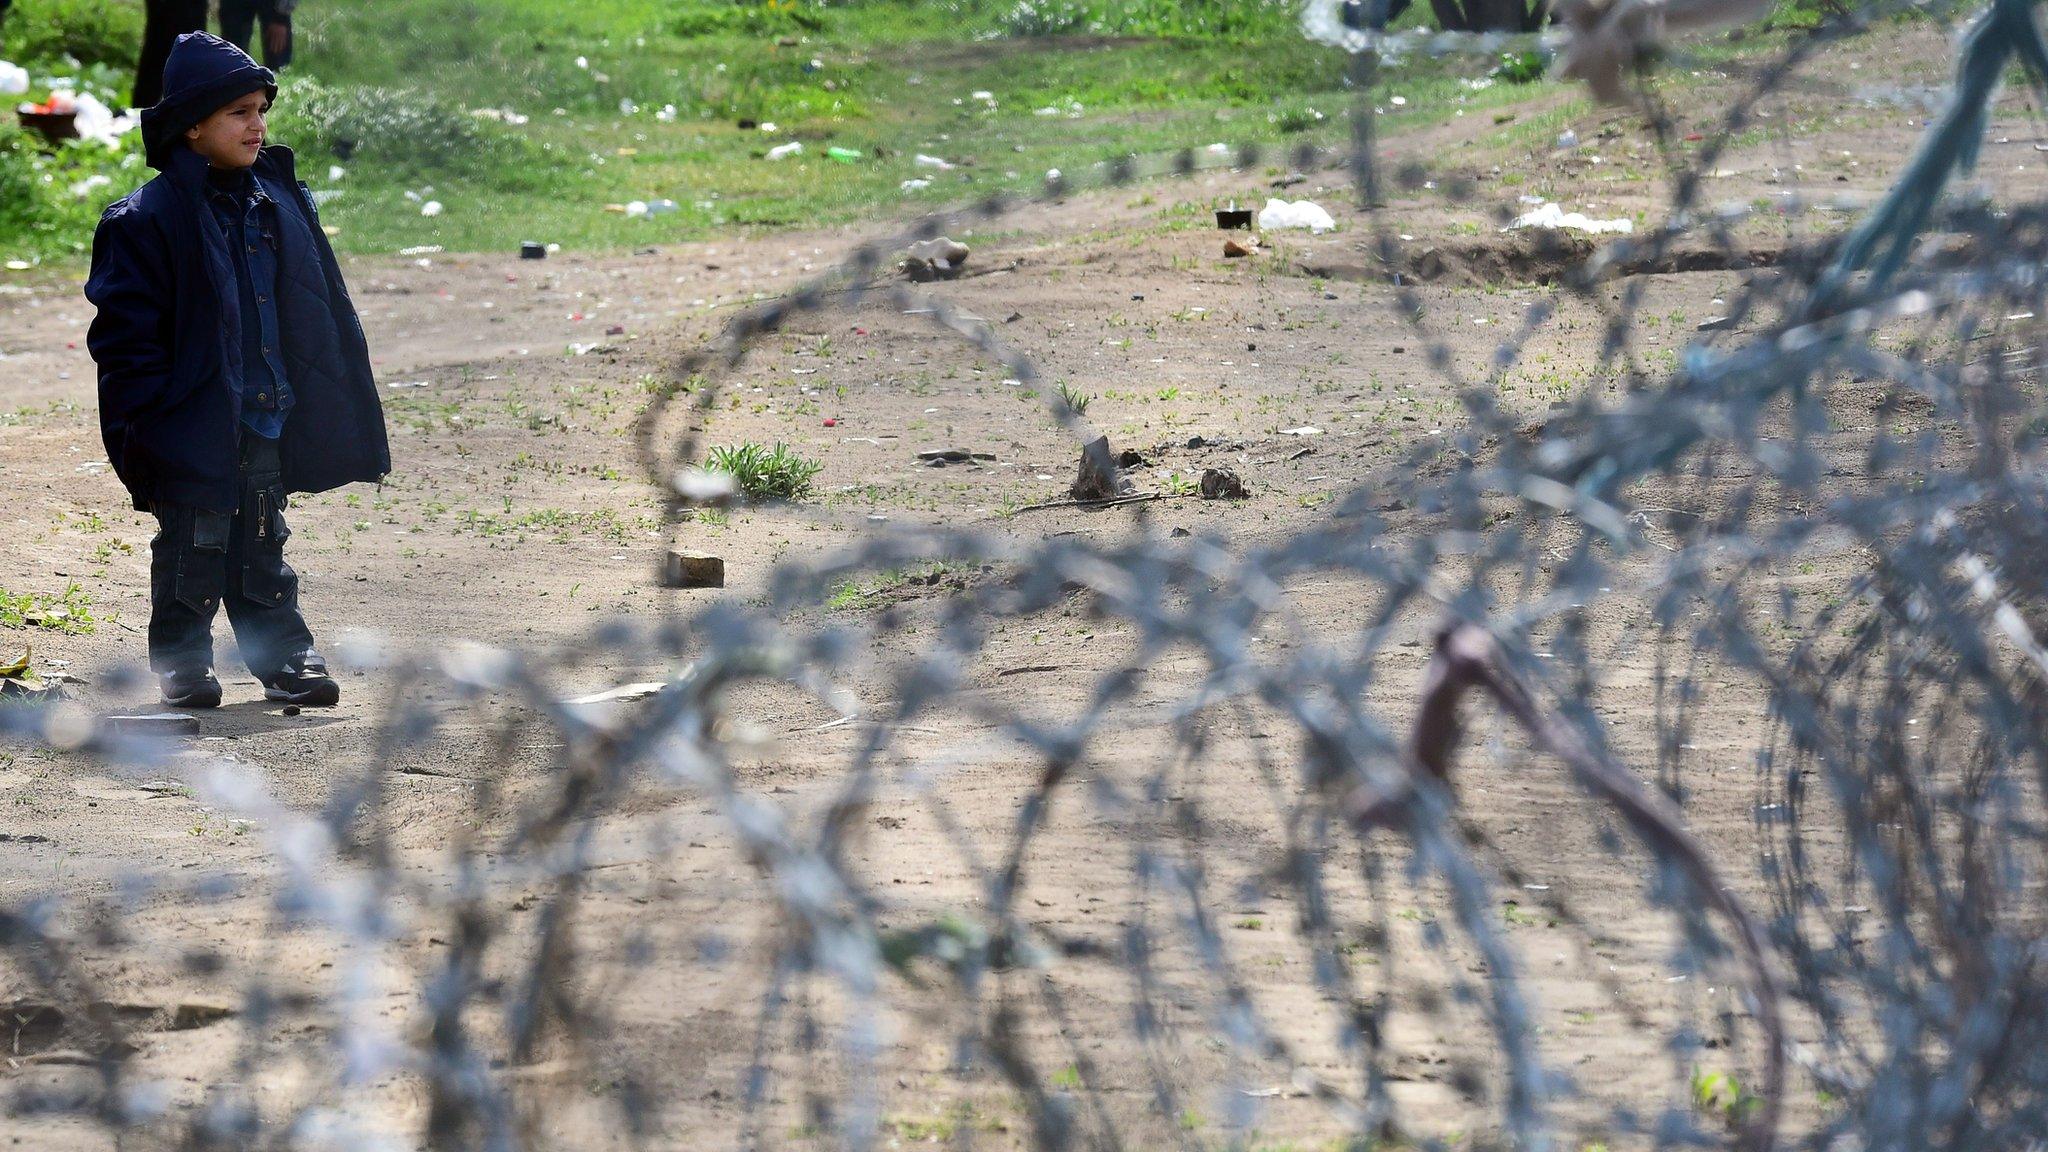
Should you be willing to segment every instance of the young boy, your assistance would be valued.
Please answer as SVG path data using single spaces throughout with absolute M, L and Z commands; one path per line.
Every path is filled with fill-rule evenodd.
M 292 152 L 265 144 L 265 115 L 277 91 L 274 75 L 224 40 L 196 31 L 178 37 L 163 71 L 164 96 L 142 114 L 146 161 L 161 174 L 106 210 L 97 230 L 86 294 L 98 310 L 87 339 L 98 368 L 102 431 L 109 458 L 138 509 L 153 512 L 160 525 L 152 544 L 149 656 L 168 705 L 213 708 L 222 696 L 212 669 L 212 620 L 224 602 L 243 658 L 272 701 L 331 706 L 340 698 L 298 607 L 298 578 L 284 560 L 286 495 L 381 479 L 389 470 L 388 445 L 364 336 L 309 192 L 296 178 Z

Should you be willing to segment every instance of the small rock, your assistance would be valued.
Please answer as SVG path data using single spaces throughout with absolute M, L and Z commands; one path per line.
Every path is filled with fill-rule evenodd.
M 108 716 L 104 722 L 105 730 L 111 735 L 142 737 L 151 736 L 158 737 L 196 735 L 200 730 L 200 722 L 196 716 L 182 713 L 156 713 L 158 714 Z
M 949 464 L 996 460 L 996 456 L 990 453 L 976 452 L 961 448 L 948 448 L 921 451 L 916 454 L 917 460 L 931 467 L 942 467 Z
M 1223 469 L 1211 468 L 1204 471 L 1200 480 L 1200 495 L 1204 500 L 1249 498 L 1250 493 L 1240 478 L 1233 472 Z
M 626 328 L 622 325 L 613 325 L 606 328 L 606 335 L 611 336 L 617 336 L 626 334 Z
M 1190 436 L 1186 443 L 1186 447 L 1190 449 L 1198 449 L 1209 445 L 1212 443 L 1200 435 Z
M 1148 466 L 1149 462 L 1141 453 L 1134 449 L 1124 449 L 1117 455 L 1117 463 L 1120 469 L 1128 469 Z
M 917 282 L 954 279 L 958 277 L 971 252 L 968 246 L 945 236 L 912 245 L 900 267 L 908 278 Z
M 668 554 L 664 573 L 666 586 L 674 588 L 724 588 L 724 562 L 720 557 L 696 551 L 671 549 Z
M 1224 246 L 1224 257 L 1233 259 L 1250 257 L 1255 253 L 1256 249 L 1254 245 L 1241 242 L 1235 239 L 1229 239 Z
M 1070 498 L 1079 501 L 1096 501 L 1113 499 L 1129 492 L 1129 484 L 1118 473 L 1114 454 L 1107 439 L 1104 435 L 1084 446 L 1079 463 L 1077 475 L 1069 490 Z
M 1170 531 L 1170 536 L 1174 538 L 1183 538 L 1190 537 L 1192 534 L 1190 530 L 1184 527 L 1175 527 Z

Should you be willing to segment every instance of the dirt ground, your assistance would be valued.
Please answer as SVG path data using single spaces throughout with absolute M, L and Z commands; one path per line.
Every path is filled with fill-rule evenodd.
M 743 305 L 823 271 L 873 229 L 742 237 L 616 255 L 357 257 L 346 262 L 387 403 L 395 469 L 386 484 L 297 499 L 290 514 L 305 611 L 344 680 L 341 707 L 289 715 L 263 700 L 220 630 L 227 706 L 201 717 L 202 735 L 158 767 L 122 768 L 51 750 L 0 751 L 0 907 L 51 894 L 82 905 L 133 900 L 129 947 L 84 946 L 107 997 L 139 1006 L 137 1073 L 164 1082 L 174 1118 L 202 1104 L 202 1086 L 227 1076 L 253 1031 L 291 1053 L 254 1073 L 270 1104 L 312 1091 L 326 1075 L 305 1057 L 334 1023 L 318 1008 L 284 1009 L 262 1025 L 169 1012 L 179 1003 L 237 1006 L 252 971 L 321 995 L 336 979 L 334 941 L 285 931 L 262 893 L 278 868 L 262 828 L 226 818 L 185 786 L 213 758 L 255 766 L 286 809 L 314 813 L 373 757 L 399 676 L 359 660 L 374 645 L 423 654 L 460 638 L 548 653 L 563 697 L 673 673 L 587 642 L 599 621 L 761 600 L 776 562 L 805 560 L 903 523 L 965 526 L 1022 540 L 1184 530 L 1250 548 L 1315 524 L 1330 500 L 1456 424 L 1456 378 L 1484 383 L 1492 354 L 1539 301 L 1557 308 L 1498 387 L 1499 401 L 1534 420 L 1584 389 L 1619 386 L 1597 372 L 1601 303 L 1560 293 L 1498 221 L 1537 195 L 1592 216 L 1661 215 L 1670 193 L 1649 135 L 1620 112 L 1558 119 L 1555 101 L 1502 123 L 1474 116 L 1386 141 L 1387 171 L 1422 166 L 1369 217 L 1332 174 L 1289 189 L 1334 211 L 1336 234 L 1267 234 L 1260 256 L 1225 261 L 1210 205 L 1265 196 L 1275 172 L 1236 172 L 1083 193 L 976 228 L 970 277 L 938 288 L 1041 365 L 1036 391 L 914 317 L 874 305 L 802 317 L 730 378 L 702 429 L 705 444 L 784 440 L 824 463 L 813 502 L 685 524 L 677 541 L 725 558 L 724 592 L 664 590 L 651 578 L 667 546 L 659 492 L 641 477 L 628 430 L 673 363 Z M 557 1147 L 624 1147 L 607 1062 L 652 1055 L 653 1147 L 733 1147 L 773 932 L 757 875 L 703 799 L 665 796 L 593 830 L 609 859 L 584 900 L 586 959 L 613 1022 L 602 1044 L 506 1075 L 561 1079 L 578 1090 L 548 1122 Z M 1460 793 L 1469 818 L 1520 871 L 1534 915 L 1507 918 L 1548 1059 L 1582 1094 L 1558 1107 L 1572 1140 L 1635 1147 L 1607 1118 L 1686 1103 L 1688 1063 L 1667 1041 L 1732 1004 L 1725 977 L 1673 969 L 1674 925 L 1642 896 L 1641 860 L 1600 846 L 1605 823 L 1555 765 L 1509 751 L 1482 721 Z M 77 698 L 101 713 L 147 707 L 150 685 L 117 686 L 143 659 L 150 519 L 128 507 L 97 437 L 85 304 L 74 281 L 0 280 L 0 507 L 9 590 L 85 589 L 100 623 L 92 635 L 0 631 L 0 658 L 32 643 L 38 668 L 84 678 Z M 1739 235 L 1758 254 L 1840 228 L 1879 193 L 1921 132 L 1948 50 L 1932 31 L 1900 31 L 1834 51 L 1778 98 L 1708 176 L 1706 201 L 1759 207 Z M 1252 998 L 1304 1068 L 1354 1086 L 1357 1064 L 1334 1041 L 1346 1012 L 1315 989 L 1288 899 L 1266 890 L 1285 832 L 1257 766 L 1263 751 L 1290 777 L 1295 748 L 1253 723 L 1223 726 L 1185 794 L 1209 813 L 1204 859 Z M 976 876 L 925 800 L 927 770 L 966 834 L 995 854 L 1040 770 L 970 708 L 951 707 L 903 737 L 854 858 L 903 926 L 981 902 Z M 1192 1100 L 1180 1117 L 1159 1117 L 1130 1034 L 1128 972 L 1080 961 L 1046 974 L 1072 1018 L 1029 1025 L 1136 1132 L 1220 1139 L 1232 1108 L 1252 1105 L 1251 1147 L 1321 1147 L 1343 1129 L 1337 1116 L 1271 1066 L 1247 1101 Z M 1401 880 L 1400 852 L 1385 846 L 1394 951 L 1412 959 L 1374 985 L 1390 996 L 1434 987 L 1437 1008 L 1393 1015 L 1394 1093 L 1413 1132 L 1482 1144 L 1498 1110 L 1466 1099 L 1457 1072 L 1491 1051 L 1483 1012 L 1456 996 L 1479 962 L 1460 944 L 1424 947 L 1445 909 L 1442 892 Z M 949 1139 L 965 1124 L 988 1146 L 1022 1145 L 1030 1134 L 1012 1093 L 951 1075 L 957 1004 L 893 986 L 881 1088 L 885 1134 L 898 1145 Z M 387 828 L 407 869 L 433 890 L 448 846 L 481 823 L 477 781 L 502 712 L 442 690 L 427 701 L 443 725 L 434 739 L 386 758 Z M 1077 795 L 1058 802 L 1030 861 L 1028 913 L 1045 930 L 1114 947 L 1133 913 L 1127 829 Z M 1757 891 L 1754 759 L 1767 726 L 1761 688 L 1741 676 L 1707 674 L 1687 814 L 1744 891 Z M 968 696 L 994 707 L 1070 714 L 1084 705 L 1097 673 L 1135 650 L 1129 626 L 1064 608 L 992 637 Z M 742 782 L 801 824 L 816 818 L 867 731 L 813 700 L 767 692 L 741 699 L 736 717 L 765 734 Z M 1207 466 L 1234 469 L 1254 493 L 1243 503 L 1174 498 L 1110 511 L 1018 510 L 1063 497 L 1077 452 L 1044 403 L 1058 381 L 1094 396 L 1086 420 L 1147 460 L 1132 476 L 1142 491 L 1178 492 Z M 796 629 L 865 621 L 884 603 L 905 612 L 849 687 L 873 713 L 887 670 L 920 653 L 958 573 L 929 584 L 877 578 L 788 621 Z M 1617 278 L 1609 295 L 1640 290 L 1638 350 L 1655 371 L 1752 272 L 1712 269 Z M 1624 757 L 1650 764 L 1652 653 L 1621 606 L 1593 622 L 1616 656 L 1597 702 Z M 1092 751 L 1106 776 L 1152 764 L 1170 746 L 1163 710 L 1200 682 L 1201 662 L 1180 654 L 1156 663 L 1128 719 Z M 419 989 L 448 943 L 417 924 L 376 960 L 375 1015 L 403 1034 L 424 1026 Z M 1275 658 L 1356 628 L 1373 590 L 1325 577 L 1286 588 L 1301 631 L 1267 636 Z M 1993 124 L 1980 175 L 1996 192 L 2039 187 L 2038 126 L 2014 103 Z M 1414 617 L 1367 704 L 1397 726 L 1410 710 L 1432 620 Z M 1190 967 L 1177 973 L 1174 1061 L 1213 1066 L 1211 1006 Z M 0 1091 L 75 1091 L 92 1075 L 17 1039 Z M 254 882 L 209 906 L 123 895 L 122 878 L 145 873 Z M 7 1115 L 0 1135 L 51 1152 L 114 1147 L 83 1122 Z M 398 1075 L 360 1089 L 353 1106 L 384 1108 L 415 1147 L 425 1098 L 416 1081 Z M 1399 234 L 1426 308 L 1418 325 L 1397 312 L 1373 227 Z M 802 1078 L 772 1083 L 768 1142 L 811 1147 Z M 1706 75 L 1683 92 L 1679 133 L 1710 131 L 1742 77 Z M 622 977 L 635 931 L 674 958 L 729 944 L 725 963 L 664 962 Z M 1333 900 L 1357 909 L 1372 902 L 1357 868 L 1333 862 Z M 1811 585 L 1834 587 L 1863 560 L 1817 548 Z M 560 755 L 531 742 L 513 779 L 545 777 Z M 949 447 L 994 459 L 930 468 L 916 453 Z M 769 1042 L 778 1068 L 801 1071 L 787 1024 Z M 0 967 L 0 1003 L 32 994 L 21 969 Z M 646 864 L 634 847 L 660 835 L 687 846 Z M 512 933 L 532 931 L 529 901 L 501 910 Z M 1795 1085 L 1794 1120 L 1815 1114 L 1814 1089 Z M 1450 349 L 1450 375 L 1423 355 L 1433 341 Z M 1577 930 L 1542 910 L 1567 901 Z M 1838 206 L 1788 216 L 1788 201 Z

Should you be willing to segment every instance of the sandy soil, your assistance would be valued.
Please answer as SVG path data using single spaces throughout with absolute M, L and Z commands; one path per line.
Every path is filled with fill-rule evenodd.
M 387 484 L 296 500 L 292 552 L 310 621 L 343 668 L 342 707 L 290 716 L 268 704 L 220 638 L 228 701 L 167 764 L 135 770 L 46 750 L 0 752 L 0 907 L 52 892 L 90 908 L 137 872 L 253 881 L 215 904 L 138 899 L 125 945 L 80 944 L 108 998 L 138 1005 L 136 1070 L 167 1083 L 174 1118 L 197 1106 L 254 1037 L 287 1052 L 260 1067 L 266 1107 L 312 1090 L 329 1013 L 302 1003 L 263 1022 L 170 1020 L 178 1003 L 236 1005 L 253 971 L 312 994 L 332 985 L 337 948 L 319 935 L 286 933 L 261 894 L 276 871 L 262 828 L 230 821 L 183 786 L 209 757 L 254 765 L 287 809 L 312 813 L 374 756 L 398 676 L 350 664 L 351 639 L 422 652 L 459 638 L 561 653 L 550 674 L 564 696 L 671 673 L 581 641 L 600 620 L 761 598 L 773 563 L 815 556 L 891 524 L 967 526 L 1021 539 L 1184 529 L 1252 547 L 1315 523 L 1327 501 L 1456 421 L 1455 385 L 1421 353 L 1435 339 L 1470 381 L 1539 300 L 1558 307 L 1499 389 L 1501 401 L 1535 420 L 1597 379 L 1599 305 L 1497 271 L 1515 248 L 1496 222 L 1537 194 L 1599 217 L 1658 211 L 1669 198 L 1650 139 L 1624 115 L 1599 113 L 1568 122 L 1584 143 L 1564 152 L 1477 117 L 1391 139 L 1388 170 L 1420 163 L 1429 182 L 1393 189 L 1378 216 L 1432 273 L 1420 329 L 1396 311 L 1366 218 L 1330 176 L 1290 190 L 1330 206 L 1345 226 L 1332 236 L 1268 235 L 1263 255 L 1226 262 L 1209 204 L 1266 194 L 1269 173 L 1221 174 L 1083 194 L 978 228 L 971 276 L 942 292 L 1093 400 L 1088 421 L 1146 458 L 1139 487 L 1168 492 L 1209 465 L 1233 468 L 1254 491 L 1245 503 L 1173 499 L 1107 512 L 1014 510 L 1063 496 L 1076 449 L 1037 397 L 956 341 L 880 306 L 810 315 L 758 349 L 703 423 L 706 443 L 785 440 L 825 463 L 812 504 L 685 525 L 678 542 L 725 557 L 724 593 L 665 591 L 650 578 L 670 540 L 627 433 L 668 367 L 744 303 L 820 272 L 870 230 L 746 237 L 611 256 L 352 258 L 346 267 L 385 385 L 395 467 Z M 539 1122 L 566 1148 L 625 1144 L 611 1113 L 627 1065 L 651 1081 L 653 1147 L 731 1147 L 774 932 L 755 872 L 704 800 L 661 793 L 593 829 L 606 860 L 582 901 L 583 989 L 610 1014 L 602 1040 L 505 1073 L 565 1084 L 565 1104 Z M 1461 790 L 1468 816 L 1529 886 L 1506 919 L 1549 1059 L 1583 1094 L 1558 1109 L 1574 1139 L 1628 1146 L 1608 1117 L 1683 1103 L 1688 1065 L 1667 1043 L 1681 1023 L 1709 1029 L 1731 1001 L 1726 974 L 1675 971 L 1673 923 L 1643 897 L 1640 859 L 1601 847 L 1606 822 L 1554 766 L 1516 753 L 1483 721 Z M 78 697 L 101 712 L 147 705 L 150 691 L 117 683 L 143 656 L 150 521 L 129 509 L 99 446 L 77 283 L 0 283 L 0 508 L 8 589 L 86 588 L 103 623 L 90 636 L 0 632 L 0 656 L 33 643 L 38 666 L 86 678 Z M 1358 1062 L 1334 1041 L 1348 1008 L 1315 990 L 1291 901 L 1269 879 L 1287 841 L 1278 805 L 1295 794 L 1292 737 L 1255 719 L 1218 723 L 1209 760 L 1179 783 L 1206 815 L 1199 838 L 1152 830 L 1201 860 L 1251 996 L 1305 1068 L 1353 1090 Z M 1945 48 L 1916 31 L 1840 50 L 1765 111 L 1765 131 L 1718 162 L 1707 203 L 1875 197 L 1918 134 Z M 949 815 L 993 857 L 1037 782 L 1038 765 L 958 706 L 905 733 L 852 857 L 901 926 L 977 906 L 982 892 L 911 767 L 927 755 Z M 1468 1099 L 1461 1073 L 1492 1076 L 1484 1013 L 1456 994 L 1484 969 L 1463 945 L 1424 946 L 1447 911 L 1440 890 L 1403 881 L 1400 851 L 1382 844 L 1388 887 L 1377 899 L 1335 848 L 1332 898 L 1356 920 L 1385 917 L 1399 970 L 1361 969 L 1360 992 L 1400 1000 L 1386 1039 L 1405 1122 L 1417 1132 L 1483 1143 L 1497 1104 Z M 442 722 L 435 738 L 387 757 L 385 831 L 418 885 L 445 891 L 448 846 L 496 828 L 562 764 L 544 729 L 523 728 L 506 791 L 486 798 L 477 784 L 510 711 L 438 690 L 422 701 Z M 1159 1116 L 1131 1032 L 1128 972 L 1083 958 L 1039 977 L 1027 1026 L 1049 1079 L 1069 1064 L 1143 1143 L 1221 1134 L 1232 1103 L 1203 1098 Z M 1030 1135 L 1013 1092 L 951 1075 L 957 1000 L 891 986 L 882 1113 L 903 1145 L 969 1128 L 990 1146 L 1021 1145 Z M 1045 931 L 1115 949 L 1140 910 L 1130 877 L 1134 830 L 1078 794 L 1061 797 L 1031 855 L 1026 910 Z M 1128 626 L 1065 606 L 992 637 L 968 697 L 995 708 L 1070 714 L 1084 705 L 1096 672 L 1135 650 Z M 1767 725 L 1757 685 L 1709 670 L 1687 814 L 1746 891 L 1756 891 L 1753 759 Z M 791 692 L 739 699 L 734 715 L 766 736 L 741 773 L 745 786 L 805 825 L 828 803 L 867 729 Z M 797 614 L 795 628 L 863 621 L 885 602 L 904 614 L 849 686 L 870 710 L 885 707 L 886 672 L 930 643 L 939 606 L 968 571 Z M 1641 291 L 1638 351 L 1650 361 L 1685 344 L 1750 272 L 1712 270 L 1616 280 L 1612 292 Z M 1130 783 L 1171 749 L 1162 707 L 1185 696 L 1205 669 L 1181 654 L 1155 663 L 1136 703 L 1093 751 L 1089 773 Z M 1597 702 L 1624 757 L 1650 764 L 1653 648 L 1621 607 L 1593 623 L 1615 656 Z M 446 952 L 445 926 L 423 918 L 378 957 L 380 1016 L 402 1033 L 424 1027 L 418 988 Z M 1254 1147 L 1321 1147 L 1342 1125 L 1274 1064 L 1258 1067 Z M 1275 657 L 1356 627 L 1374 591 L 1319 577 L 1286 589 L 1302 633 L 1268 636 Z M 1173 1063 L 1196 1072 L 1218 1067 L 1206 988 L 1190 955 L 1167 955 Z M 2038 187 L 2034 127 L 2014 105 L 1994 125 L 1982 176 L 1996 189 Z M 1418 616 L 1382 668 L 1373 709 L 1398 728 L 1410 710 L 1431 621 Z M 77 1091 L 91 1070 L 38 1059 L 68 1042 L 31 1036 L 0 1069 L 0 1090 Z M 82 1122 L 8 1116 L 0 1131 L 41 1150 L 112 1147 Z M 1740 235 L 1763 254 L 1852 218 L 1825 212 L 1753 219 Z M 768 1141 L 810 1147 L 802 1078 L 773 1081 Z M 396 1076 L 355 1098 L 388 1109 L 417 1138 L 424 1093 Z M 1819 549 L 1813 587 L 1827 588 L 1861 560 Z M 776 1066 L 797 1074 L 800 1046 L 786 1022 L 770 1039 Z M 514 936 L 533 932 L 532 899 L 490 910 Z M 994 460 L 933 469 L 915 453 L 955 446 Z M 1684 103 L 1716 109 L 1738 88 L 1709 78 Z M 22 970 L 0 966 L 0 1000 L 33 995 Z M 647 864 L 636 846 L 662 835 L 684 847 Z M 672 960 L 635 970 L 624 957 L 636 943 Z M 711 939 L 731 947 L 723 964 L 689 962 Z

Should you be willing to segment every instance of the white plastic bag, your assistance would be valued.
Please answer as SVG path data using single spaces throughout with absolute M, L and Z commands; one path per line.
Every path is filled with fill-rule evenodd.
M 1535 227 L 1549 230 L 1560 229 L 1571 229 L 1593 234 L 1629 234 L 1633 232 L 1633 221 L 1627 218 L 1592 219 L 1579 212 L 1565 213 L 1558 204 L 1546 202 L 1519 217 L 1506 230 Z
M 1257 219 L 1258 228 L 1264 231 L 1291 229 L 1306 229 L 1318 233 L 1334 230 L 1336 226 L 1334 219 L 1323 208 L 1307 200 L 1289 202 L 1275 198 L 1269 200 Z
M 29 87 L 30 79 L 28 72 L 19 66 L 0 59 L 0 95 L 20 95 L 26 93 Z

